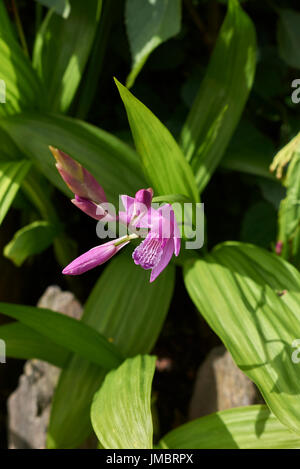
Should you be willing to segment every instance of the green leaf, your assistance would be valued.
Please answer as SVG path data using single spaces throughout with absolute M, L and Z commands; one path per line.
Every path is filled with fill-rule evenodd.
M 164 436 L 160 442 L 160 447 L 164 449 L 238 449 L 300 449 L 300 437 L 283 426 L 270 412 L 266 406 L 258 405 L 225 410 L 200 418 L 179 427 Z
M 182 131 L 181 138 L 181 147 L 194 171 L 199 190 L 202 192 L 220 161 L 223 155 L 240 118 L 253 83 L 256 58 L 256 47 L 255 30 L 251 20 L 242 10 L 237 0 L 230 0 L 227 15 L 220 31 L 219 36 L 204 78 Z
M 277 212 L 270 202 L 260 201 L 251 206 L 247 211 L 244 216 L 242 223 L 240 238 L 242 241 L 255 244 L 268 249 L 276 240 L 277 220 Z
M 84 308 L 83 321 L 114 342 L 126 357 L 150 352 L 155 343 L 160 332 L 168 310 L 174 289 L 174 266 L 170 265 L 153 284 L 149 284 L 149 273 L 144 271 L 133 263 L 129 252 L 124 252 L 114 259 L 106 268 L 94 288 Z M 74 355 L 67 368 L 62 373 L 54 397 L 48 435 L 48 447 L 57 448 L 73 448 L 81 444 L 91 431 L 91 425 L 89 417 L 89 410 L 94 393 L 98 390 L 105 376 L 104 370 Z
M 1 224 L 11 205 L 19 189 L 21 183 L 25 177 L 31 165 L 30 161 L 23 160 L 19 161 L 0 162 L 0 224 Z
M 283 424 L 300 434 L 300 419 L 299 396 L 300 389 L 299 372 L 299 364 L 293 362 L 294 340 L 300 338 L 300 274 L 294 267 L 274 254 L 252 245 L 231 242 L 219 246 L 203 259 L 187 263 L 184 270 L 185 283 L 189 293 L 196 306 L 212 328 L 221 339 L 237 364 L 258 387 L 271 410 Z
M 262 133 L 249 122 L 242 119 L 233 136 L 224 155 L 220 164 L 224 168 L 258 176 L 256 175 L 275 180 L 274 176 L 270 173 L 269 167 L 272 161 L 275 151 L 275 147 L 271 139 Z
M 79 118 L 84 120 L 87 116 L 90 108 L 94 102 L 99 85 L 99 78 L 104 67 L 105 55 L 107 51 L 108 42 L 110 38 L 110 32 L 115 19 L 115 11 L 119 8 L 120 0 L 117 0 L 118 3 L 107 0 L 102 2 L 103 4 L 100 21 L 99 20 L 96 32 L 88 63 L 76 97 L 76 111 L 74 115 Z
M 290 9 L 278 9 L 279 16 L 277 34 L 278 45 L 279 49 L 279 53 L 282 59 L 291 67 L 300 69 L 300 53 L 299 49 L 300 33 L 300 13 L 294 10 Z
M 101 444 L 107 449 L 152 449 L 153 429 L 151 411 L 151 391 L 152 381 L 155 369 L 155 357 L 145 356 L 140 355 L 134 358 L 128 359 L 117 369 L 111 372 L 107 375 L 103 384 L 99 391 L 95 395 L 91 409 L 91 419 L 94 430 Z
M 0 112 L 0 117 L 21 112 L 24 109 L 32 109 L 39 108 L 40 104 L 45 102 L 44 90 L 41 83 L 32 67 L 30 62 L 15 39 L 13 33 L 10 33 L 8 24 L 3 19 L 0 22 L 0 54 L 1 58 L 0 65 L 1 93 Z M 0 16 L 3 13 L 0 9 Z
M 167 129 L 152 112 L 130 93 L 125 87 L 115 80 L 117 86 L 126 109 L 129 122 L 137 151 L 141 158 L 147 179 L 151 184 L 157 195 L 176 194 L 181 194 L 187 196 L 194 201 L 198 201 L 198 194 L 194 178 L 191 169 L 174 138 Z
M 53 8 L 56 13 L 64 18 L 68 18 L 69 15 L 71 11 L 71 7 L 70 2 L 69 0 L 35 0 L 37 1 L 42 5 L 43 5 L 49 8 Z
M 37 221 L 22 228 L 16 232 L 13 238 L 4 248 L 4 255 L 15 263 L 16 266 L 21 266 L 22 264 L 29 256 L 40 253 L 50 246 L 59 232 L 59 229 L 51 223 L 44 221 Z
M 131 87 L 148 58 L 151 53 L 162 43 L 166 41 L 180 32 L 181 24 L 181 0 L 160 0 L 156 1 L 146 0 L 126 0 L 125 18 L 127 31 L 133 62 L 131 72 L 127 79 L 126 86 Z
M 49 105 L 48 109 L 55 111 L 67 112 L 68 109 L 73 99 L 81 79 L 90 53 L 101 11 L 102 4 L 102 0 L 97 0 L 86 2 L 79 0 L 73 0 L 72 3 L 71 13 L 67 19 L 62 18 L 53 11 L 49 11 L 37 35 L 34 48 L 33 60 L 33 64 L 47 91 Z
M 143 187 L 147 187 L 143 177 L 140 162 L 136 153 L 128 146 L 112 135 L 96 127 L 78 120 L 55 115 L 47 115 L 35 113 L 27 113 L 5 119 L 2 124 L 5 129 L 20 149 L 30 158 L 34 160 L 38 167 L 50 181 L 70 197 L 71 193 L 62 180 L 56 168 L 54 159 L 48 147 L 50 144 L 64 151 L 82 164 L 85 168 L 89 170 L 103 187 L 110 203 L 119 204 L 119 194 L 125 194 L 134 195 L 137 190 Z
M 283 243 L 282 255 L 287 259 L 292 260 L 299 257 L 300 244 L 298 236 L 300 229 L 300 152 L 295 152 L 288 168 L 285 180 L 285 185 L 287 189 L 286 197 L 282 201 L 280 205 L 279 216 L 279 227 L 278 240 Z
M 46 361 L 54 365 L 62 368 L 66 365 L 70 352 L 65 348 L 59 345 L 27 326 L 18 322 L 14 322 L 6 325 L 0 326 L 0 339 L 5 341 L 6 349 L 6 356 L 25 360 L 34 358 Z
M 0 162 L 4 162 L 20 160 L 24 156 L 7 133 L 0 126 Z
M 4 38 L 8 37 L 12 41 L 16 40 L 16 36 L 13 29 L 12 24 L 9 18 L 6 7 L 4 2 L 0 2 L 0 36 Z
M 168 194 L 161 196 L 153 197 L 152 201 L 154 202 L 152 203 L 157 203 L 164 202 L 172 204 L 175 203 L 189 203 L 193 202 L 186 196 L 179 194 Z
M 17 320 L 48 338 L 59 345 L 79 354 L 92 362 L 102 366 L 107 370 L 119 365 L 122 360 L 122 357 L 117 348 L 113 345 L 102 335 L 87 325 L 82 322 L 53 311 L 41 308 L 5 303 L 0 302 L 0 312 Z

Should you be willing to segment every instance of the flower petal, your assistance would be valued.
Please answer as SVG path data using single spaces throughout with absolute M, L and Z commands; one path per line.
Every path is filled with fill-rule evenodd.
M 160 261 L 152 270 L 150 278 L 150 283 L 152 283 L 168 265 L 173 255 L 174 251 L 174 243 L 172 238 L 170 239 L 169 239 L 164 248 L 162 256 Z
M 97 205 L 97 204 L 87 199 L 85 199 L 76 195 L 75 198 L 70 201 L 78 208 L 91 217 L 97 220 L 101 220 L 102 219 L 106 216 L 107 212 L 103 209 L 102 209 L 101 205 Z
M 175 216 L 171 204 L 167 204 L 157 210 L 159 217 L 153 218 L 154 222 L 151 227 L 151 231 L 155 232 L 161 239 L 168 239 L 173 238 L 174 230 L 174 224 Z
M 111 243 L 106 243 L 106 244 L 95 247 L 80 256 L 73 261 L 61 272 L 65 275 L 80 275 L 85 272 L 90 270 L 108 261 L 111 257 L 117 253 L 117 248 Z
M 142 189 L 138 191 L 135 195 L 135 202 L 139 204 L 141 204 L 145 206 L 147 210 L 149 210 L 151 206 L 153 196 L 153 192 L 152 188 L 148 188 L 150 189 Z
M 73 261 L 64 269 L 62 273 L 66 275 L 79 275 L 100 265 L 106 262 L 118 252 L 122 248 L 130 242 L 126 239 L 119 238 L 117 239 L 93 248 L 88 251 L 77 258 Z
M 104 190 L 92 175 L 79 163 L 71 158 L 69 155 L 58 149 L 50 146 L 51 151 L 56 160 L 56 166 L 61 176 L 72 192 L 82 198 L 88 199 L 98 204 L 108 201 L 107 200 Z
M 145 270 L 151 269 L 159 263 L 161 258 L 163 254 L 163 250 L 161 241 L 157 238 L 155 238 L 149 233 L 146 239 L 141 242 L 133 252 L 132 257 L 136 265 L 140 265 Z

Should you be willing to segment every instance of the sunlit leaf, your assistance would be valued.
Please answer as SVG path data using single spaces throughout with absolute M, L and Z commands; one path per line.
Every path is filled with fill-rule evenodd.
M 282 244 L 282 254 L 286 259 L 294 261 L 297 257 L 299 261 L 299 253 L 300 245 L 299 241 L 300 223 L 300 152 L 296 151 L 293 155 L 293 157 L 289 165 L 284 183 L 287 189 L 286 197 L 282 201 L 280 205 L 279 216 L 279 228 L 278 239 Z
M 50 246 L 59 231 L 57 227 L 45 221 L 37 221 L 22 228 L 16 232 L 13 238 L 4 248 L 4 255 L 15 263 L 15 265 L 20 266 L 29 256 L 40 253 Z
M 237 364 L 258 387 L 270 409 L 282 423 L 300 435 L 300 412 L 298 403 L 300 390 L 299 371 L 299 364 L 293 361 L 294 341 L 300 337 L 300 274 L 294 267 L 277 256 L 253 245 L 231 242 L 219 246 L 201 260 L 190 261 L 186 264 L 184 272 L 185 284 L 192 299 L 200 312 L 223 342 Z
M 150 55 L 159 45 L 179 33 L 181 25 L 181 0 L 127 0 L 126 3 L 125 17 L 128 37 L 133 61 L 131 72 L 127 79 L 126 86 L 131 87 L 134 83 L 135 79 Z
M 42 308 L 11 304 L 0 302 L 0 312 L 19 321 L 25 325 L 40 333 L 59 345 L 79 354 L 83 357 L 97 364 L 102 366 L 107 370 L 117 366 L 122 361 L 122 357 L 117 348 L 113 345 L 102 335 L 87 325 L 75 319 L 53 311 Z
M 150 352 L 160 332 L 170 304 L 174 287 L 174 267 L 170 266 L 160 275 L 154 283 L 150 284 L 148 278 L 149 272 L 144 271 L 134 264 L 128 252 L 124 252 L 113 260 L 106 268 L 93 290 L 84 309 L 83 321 L 103 334 L 116 345 L 122 352 L 127 357 Z M 89 434 L 91 430 L 89 411 L 94 393 L 98 390 L 105 376 L 104 370 L 74 355 L 66 369 L 62 373 L 55 393 L 48 433 L 48 447 L 55 448 L 73 448 L 79 445 Z
M 115 80 L 127 112 L 129 122 L 137 151 L 141 158 L 143 166 L 147 179 L 156 192 L 156 195 L 177 194 L 185 195 L 194 201 L 198 201 L 198 194 L 193 174 L 191 169 L 179 147 L 175 140 L 168 130 L 151 111 L 128 91 L 125 87 Z
M 102 3 L 102 0 L 95 0 L 87 2 L 80 0 L 73 0 L 71 6 L 71 12 L 67 19 L 61 17 L 52 10 L 49 11 L 36 37 L 33 58 L 33 64 L 46 88 L 47 92 L 49 105 L 48 110 L 66 112 L 72 101 L 83 74 L 85 66 L 89 56 L 100 15 Z
M 152 381 L 155 369 L 155 357 L 145 356 L 140 355 L 134 358 L 128 359 L 117 369 L 107 375 L 104 382 L 99 391 L 95 395 L 91 409 L 91 418 L 94 430 L 103 447 L 107 449 L 152 449 L 153 429 L 151 411 L 151 391 Z
M 20 187 L 20 185 L 25 177 L 31 165 L 30 161 L 24 160 L 19 161 L 12 161 L 6 162 L 0 161 L 0 224 L 1 224 L 15 197 Z
M 300 448 L 300 437 L 296 434 L 288 429 L 279 422 L 269 410 L 266 406 L 257 405 L 225 410 L 200 418 L 179 427 L 164 436 L 160 442 L 160 447 L 164 449 L 238 449 L 293 449 Z
M 221 159 L 240 118 L 253 83 L 256 60 L 256 47 L 255 30 L 251 20 L 242 10 L 237 0 L 230 0 L 227 14 L 222 27 L 204 78 L 201 84 L 196 98 L 182 131 L 181 140 L 181 147 L 194 171 L 199 190 L 202 192 Z
M 46 361 L 56 366 L 63 368 L 66 364 L 70 353 L 69 350 L 48 339 L 48 338 L 25 325 L 18 322 L 14 322 L 6 325 L 0 326 L 0 339 L 5 341 L 6 351 L 6 356 L 9 357 L 21 359 L 38 359 Z
M 18 43 L 9 35 L 0 33 L 0 54 L 1 58 L 0 65 L 1 93 L 0 116 L 4 116 L 17 113 L 25 109 L 37 109 L 46 102 L 42 85 L 31 65 L 30 61 L 25 55 Z

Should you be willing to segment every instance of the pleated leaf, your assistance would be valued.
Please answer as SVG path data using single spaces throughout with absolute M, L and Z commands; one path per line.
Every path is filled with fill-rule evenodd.
M 45 103 L 45 97 L 43 87 L 29 60 L 25 55 L 15 38 L 5 11 L 3 11 L 4 7 L 1 1 L 0 17 L 1 15 L 0 26 L 0 54 L 1 58 L 0 65 L 0 88 L 0 116 L 5 116 L 20 112 L 25 109 L 34 109 L 38 108 Z
M 20 185 L 25 177 L 31 165 L 30 161 L 24 160 L 19 161 L 12 161 L 6 162 L 0 161 L 0 224 L 1 224 L 11 205 L 19 189 Z
M 254 405 L 230 409 L 218 412 L 195 420 L 179 427 L 164 436 L 160 442 L 160 447 L 164 449 L 261 449 L 300 449 L 300 436 L 291 431 L 281 424 L 265 405 Z
M 47 91 L 49 106 L 50 110 L 59 112 L 66 112 L 70 106 L 82 77 L 91 49 L 100 15 L 102 4 L 102 0 L 96 0 L 85 2 L 81 0 L 73 0 L 71 6 L 71 12 L 67 19 L 60 16 L 53 10 L 49 11 L 36 37 L 33 58 L 33 64 Z
M 134 358 L 128 359 L 117 369 L 111 372 L 107 375 L 103 384 L 99 391 L 95 395 L 91 409 L 91 419 L 94 430 L 101 444 L 107 449 L 152 449 L 153 430 L 151 410 L 151 391 L 152 381 L 155 369 L 155 357 L 145 356 L 140 355 Z
M 134 195 L 136 191 L 143 187 L 146 187 L 139 159 L 135 151 L 112 135 L 96 127 L 78 120 L 55 115 L 48 115 L 33 113 L 28 113 L 8 118 L 2 123 L 6 131 L 21 150 L 36 163 L 38 167 L 51 182 L 68 195 L 71 196 L 71 192 L 67 188 L 57 171 L 54 159 L 48 147 L 50 144 L 66 152 L 89 170 L 103 187 L 110 203 L 118 204 L 118 194 L 125 194 Z
M 127 79 L 126 86 L 131 87 L 148 58 L 151 53 L 162 43 L 166 41 L 180 32 L 181 22 L 181 0 L 161 0 L 153 2 L 146 0 L 126 0 L 125 18 L 127 31 L 132 57 L 132 69 L 130 74 Z
M 38 359 L 46 361 L 56 366 L 63 368 L 66 364 L 70 353 L 69 350 L 61 346 L 29 327 L 19 322 L 15 322 L 6 325 L 0 326 L 0 339 L 5 341 L 6 347 L 6 356 L 9 357 L 27 360 L 28 359 Z
M 70 0 L 35 0 L 37 1 L 42 5 L 47 7 L 49 8 L 53 8 L 56 13 L 60 15 L 64 18 L 66 18 L 69 16 L 71 9 Z
M 169 266 L 154 283 L 150 284 L 148 279 L 149 273 L 136 266 L 132 261 L 130 253 L 124 252 L 113 260 L 107 267 L 96 284 L 84 308 L 83 321 L 103 334 L 118 347 L 125 356 L 129 357 L 139 354 L 149 353 L 155 343 L 160 332 L 170 304 L 174 287 L 174 266 Z M 48 447 L 55 448 L 73 448 L 81 444 L 91 431 L 89 412 L 94 393 L 98 390 L 105 376 L 104 370 L 74 355 L 67 368 L 62 373 L 55 392 L 48 434 Z
M 121 363 L 122 357 L 117 348 L 113 345 L 102 335 L 87 325 L 75 319 L 47 309 L 6 303 L 0 302 L 0 312 L 19 321 L 25 325 L 40 333 L 59 345 L 79 354 L 83 357 L 102 366 L 107 370 L 117 366 Z
M 6 257 L 13 261 L 16 266 L 21 266 L 26 259 L 30 256 L 40 253 L 50 246 L 59 232 L 59 228 L 49 222 L 43 221 L 36 221 L 22 228 L 16 232 L 13 238 L 5 247 L 3 252 Z
M 253 245 L 232 242 L 219 246 L 202 260 L 197 260 L 187 263 L 184 270 L 184 278 L 187 289 L 197 308 L 224 343 L 236 363 L 258 387 L 271 410 L 282 423 L 300 435 L 300 419 L 299 396 L 300 389 L 299 366 L 293 359 L 294 341 L 300 337 L 300 274 L 294 267 L 277 256 Z
M 194 177 L 191 169 L 177 143 L 169 131 L 149 109 L 136 98 L 119 82 L 115 80 L 126 110 L 133 137 L 137 151 L 141 158 L 145 174 L 149 182 L 155 191 L 156 195 L 177 194 L 181 194 L 187 196 L 194 201 L 198 201 L 198 194 Z
M 300 152 L 296 151 L 293 156 L 287 170 L 287 172 L 284 184 L 287 189 L 286 197 L 281 201 L 279 213 L 279 228 L 278 239 L 282 244 L 282 256 L 290 260 L 294 260 L 299 257 L 299 251 L 300 245 L 299 241 L 300 209 Z
M 222 27 L 204 78 L 190 112 L 182 130 L 181 141 L 181 146 L 195 173 L 198 189 L 202 192 L 221 159 L 240 118 L 253 83 L 256 61 L 256 47 L 255 30 L 251 20 L 242 10 L 237 0 L 230 0 L 227 14 Z

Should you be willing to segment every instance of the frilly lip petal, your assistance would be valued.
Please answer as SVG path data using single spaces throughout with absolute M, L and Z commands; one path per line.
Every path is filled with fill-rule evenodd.
M 163 253 L 160 260 L 156 266 L 152 269 L 150 277 L 150 283 L 152 283 L 168 265 L 171 260 L 172 257 L 174 252 L 174 244 L 172 239 L 169 239 L 166 244 L 163 250 Z

